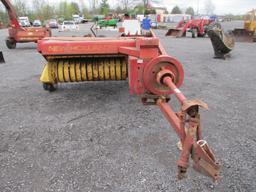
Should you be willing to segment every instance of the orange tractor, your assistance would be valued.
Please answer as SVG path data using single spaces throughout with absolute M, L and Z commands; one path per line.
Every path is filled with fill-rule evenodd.
M 183 179 L 189 166 L 189 159 L 192 158 L 194 170 L 211 177 L 214 181 L 219 179 L 220 166 L 216 160 L 212 151 L 205 140 L 203 140 L 200 120 L 199 107 L 206 108 L 208 105 L 197 99 L 189 100 L 184 96 L 179 88 L 183 84 L 184 74 L 183 67 L 179 61 L 167 54 L 157 37 L 152 32 L 150 37 L 137 36 L 129 37 L 105 37 L 101 38 L 95 37 L 49 37 L 38 41 L 38 50 L 44 57 L 47 61 L 40 79 L 45 90 L 52 91 L 56 89 L 58 83 L 65 83 L 95 81 L 115 81 L 128 80 L 131 94 L 137 94 L 141 99 L 143 104 L 149 104 L 158 106 L 179 137 L 182 147 L 181 153 L 177 163 L 178 167 L 178 178 Z M 175 95 L 180 103 L 181 107 L 179 112 L 175 113 L 168 103 L 171 94 Z
M 5 7 L 8 13 L 10 21 L 10 26 L 8 30 L 9 31 L 9 35 L 6 40 L 6 46 L 10 49 L 15 49 L 16 47 L 16 43 L 23 43 L 32 42 L 36 42 L 42 38 L 51 36 L 51 32 L 50 29 L 43 27 L 23 27 L 20 25 L 15 11 L 9 0 L 1 0 L 1 1 Z

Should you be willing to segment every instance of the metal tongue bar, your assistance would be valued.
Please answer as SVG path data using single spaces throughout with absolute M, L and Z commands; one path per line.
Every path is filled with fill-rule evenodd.
M 181 111 L 175 114 L 171 108 L 164 99 L 158 99 L 157 104 L 160 108 L 166 118 L 175 130 L 177 134 L 180 138 L 182 145 L 182 149 L 178 163 L 178 178 L 181 179 L 186 177 L 186 172 L 189 165 L 189 160 L 191 156 L 193 162 L 193 166 L 195 170 L 207 176 L 212 177 L 214 181 L 219 180 L 220 165 L 216 161 L 213 153 L 209 147 L 206 141 L 202 140 L 202 133 L 200 120 L 199 107 L 203 108 L 208 109 L 208 105 L 198 99 L 192 100 L 188 100 L 181 92 L 176 86 L 173 82 L 173 76 L 171 72 L 167 69 L 162 69 L 158 74 L 158 80 L 159 84 L 163 84 L 170 88 L 174 93 L 177 98 L 181 104 Z

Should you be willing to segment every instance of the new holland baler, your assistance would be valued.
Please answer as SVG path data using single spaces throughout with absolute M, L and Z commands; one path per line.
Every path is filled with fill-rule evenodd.
M 139 96 L 144 104 L 152 104 L 158 106 L 166 118 L 177 134 L 182 144 L 182 148 L 179 160 L 177 161 L 178 169 L 178 178 L 184 178 L 188 167 L 190 157 L 193 161 L 193 166 L 195 170 L 208 176 L 215 180 L 219 180 L 220 165 L 216 160 L 212 151 L 205 140 L 203 140 L 200 120 L 199 107 L 207 108 L 207 104 L 197 99 L 189 100 L 184 96 L 179 88 L 183 84 L 184 74 L 183 67 L 179 61 L 167 54 L 157 37 L 152 33 L 152 37 L 114 37 L 108 38 L 86 37 L 52 37 L 43 39 L 38 41 L 38 51 L 44 56 L 47 61 L 40 79 L 45 90 L 54 91 L 57 87 L 57 83 L 66 83 L 90 81 L 119 81 L 128 79 L 130 92 Z M 179 112 L 175 113 L 168 103 L 170 99 L 170 95 L 175 95 L 180 103 L 181 107 Z

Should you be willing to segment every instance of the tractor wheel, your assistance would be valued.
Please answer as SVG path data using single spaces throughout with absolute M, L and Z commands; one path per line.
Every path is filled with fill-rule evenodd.
M 43 83 L 43 89 L 47 91 L 52 92 L 56 90 L 56 88 L 53 84 L 47 83 Z
M 16 44 L 15 40 L 9 38 L 7 39 L 6 40 L 6 46 L 10 49 L 15 49 L 16 48 Z
M 196 38 L 196 32 L 198 34 L 197 29 L 191 29 L 192 37 L 192 38 Z M 198 36 L 199 35 L 197 35 L 197 36 Z
M 182 35 L 182 37 L 186 37 L 186 30 Z
M 206 33 L 201 34 L 198 27 L 197 29 L 196 27 L 197 37 L 201 38 L 204 37 L 205 37 Z
M 205 37 L 205 34 L 207 33 L 202 34 L 198 33 L 197 36 L 198 37 Z
M 253 38 L 253 42 L 256 42 L 256 32 L 254 32 Z

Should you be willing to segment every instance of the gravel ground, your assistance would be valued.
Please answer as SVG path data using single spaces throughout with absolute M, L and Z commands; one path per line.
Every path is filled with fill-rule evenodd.
M 185 70 L 185 82 L 181 89 L 188 98 L 199 98 L 208 103 L 210 111 L 202 111 L 202 120 L 204 137 L 214 150 L 222 165 L 221 178 L 218 184 L 213 184 L 211 180 L 190 169 L 187 179 L 180 181 L 176 179 L 177 168 L 175 163 L 179 156 L 179 152 L 176 147 L 177 137 L 156 106 L 144 107 L 137 96 L 129 95 L 128 82 L 100 82 L 60 85 L 58 91 L 50 93 L 43 90 L 39 78 L 45 62 L 43 57 L 36 51 L 36 45 L 32 43 L 26 44 L 19 44 L 15 50 L 8 50 L 5 46 L 4 40 L 7 34 L 7 30 L 0 30 L 0 48 L 3 52 L 7 63 L 0 66 L 0 192 L 48 192 L 53 191 L 80 192 L 149 192 L 170 192 L 180 191 L 184 192 L 205 191 L 233 192 L 237 191 L 246 192 L 256 191 L 256 125 L 255 121 L 256 111 L 256 78 L 255 74 L 256 68 L 255 58 L 256 52 L 256 43 L 237 43 L 230 59 L 226 60 L 213 60 L 213 51 L 209 38 L 193 39 L 189 37 L 177 39 L 164 36 L 165 31 L 156 31 L 168 53 L 182 62 Z M 55 32 L 56 35 L 80 35 L 88 33 L 88 25 L 84 25 L 78 33 Z M 237 25 L 241 26 L 241 23 L 223 23 L 227 30 Z M 170 103 L 174 108 L 178 110 L 178 103 L 174 98 Z

